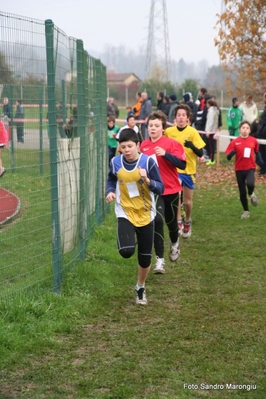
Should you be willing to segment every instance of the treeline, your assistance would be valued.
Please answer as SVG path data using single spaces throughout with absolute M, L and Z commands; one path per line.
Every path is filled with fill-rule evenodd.
M 109 69 L 115 70 L 116 73 L 135 73 L 141 80 L 145 80 L 146 53 L 146 49 L 140 48 L 137 51 L 127 48 L 124 44 L 117 47 L 106 45 L 103 52 L 96 52 L 92 50 L 88 50 L 89 53 L 96 58 L 100 58 L 104 65 Z M 173 84 L 182 85 L 185 80 L 190 79 L 198 80 L 200 84 L 205 85 L 211 78 L 213 86 L 220 86 L 224 74 L 218 65 L 211 65 L 204 59 L 196 63 L 188 63 L 182 57 L 178 61 L 174 60 L 171 61 L 171 80 Z

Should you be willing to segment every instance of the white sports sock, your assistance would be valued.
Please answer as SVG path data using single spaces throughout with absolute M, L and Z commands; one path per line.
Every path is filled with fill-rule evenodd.
M 145 288 L 145 284 L 141 285 L 137 282 L 136 287 L 136 289 L 137 291 L 142 288 Z

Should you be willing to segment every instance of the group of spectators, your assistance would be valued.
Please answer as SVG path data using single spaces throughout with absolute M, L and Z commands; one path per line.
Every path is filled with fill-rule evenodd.
M 185 92 L 182 99 L 178 99 L 174 93 L 168 96 L 162 91 L 157 92 L 157 99 L 156 110 L 161 111 L 166 115 L 168 125 L 172 125 L 175 123 L 174 118 L 174 111 L 177 105 L 182 104 L 188 105 L 191 111 L 191 118 L 190 123 L 200 134 L 205 143 L 204 154 L 201 160 L 208 165 L 215 165 L 216 141 L 216 133 L 220 131 L 223 124 L 222 117 L 222 113 L 217 103 L 216 97 L 208 92 L 207 88 L 203 87 L 199 91 L 198 98 L 194 101 L 192 93 Z M 239 126 L 241 121 L 248 121 L 251 125 L 251 135 L 260 138 L 266 139 L 266 117 L 266 110 L 259 119 L 257 106 L 253 99 L 253 95 L 247 94 L 245 101 L 240 102 L 239 98 L 235 97 L 232 100 L 232 105 L 227 111 L 226 118 L 229 134 L 232 138 L 240 135 Z M 139 127 L 143 139 L 148 139 L 147 120 L 152 111 L 152 103 L 150 98 L 146 92 L 136 93 L 136 102 L 133 107 L 128 107 L 127 117 L 133 115 L 136 121 L 140 121 Z M 107 115 L 113 115 L 116 119 L 119 114 L 118 108 L 114 102 L 114 98 L 109 98 L 107 105 Z M 259 147 L 263 160 L 266 166 L 266 146 L 262 143 Z M 259 171 L 260 175 L 266 175 L 266 167 L 261 167 Z M 266 96 L 263 101 L 266 103 Z
M 215 163 L 214 157 L 216 150 L 216 141 L 214 138 L 214 134 L 222 128 L 222 114 L 217 104 L 215 96 L 210 95 L 206 88 L 202 87 L 199 92 L 198 99 L 194 102 L 192 93 L 186 91 L 183 95 L 183 98 L 178 100 L 176 94 L 165 95 L 163 91 L 159 91 L 157 94 L 157 101 L 156 110 L 161 111 L 167 116 L 168 125 L 174 125 L 174 110 L 178 104 L 184 104 L 188 105 L 191 111 L 191 119 L 190 124 L 200 132 L 201 136 L 205 143 L 204 156 L 202 160 L 208 165 L 214 165 Z M 127 107 L 127 115 L 134 115 L 135 119 L 141 122 L 139 125 L 143 139 L 148 139 L 147 124 L 147 120 L 152 111 L 152 104 L 147 92 L 136 93 L 136 102 L 133 107 Z M 109 98 L 107 102 L 107 116 L 111 115 L 117 118 L 119 114 L 118 108 L 114 102 L 114 98 Z
M 15 105 L 16 103 L 16 108 L 14 118 L 15 121 L 13 123 L 17 130 L 17 142 L 25 143 L 24 142 L 24 120 L 23 122 L 24 116 L 24 108 L 22 104 L 22 100 L 18 99 L 17 99 Z M 7 97 L 6 96 L 3 100 L 3 118 L 5 122 L 10 125 L 11 120 L 12 112 L 11 106 Z
M 8 142 L 11 135 L 12 110 L 12 109 L 8 99 L 6 96 L 3 100 L 2 120 L 0 122 L 0 177 L 2 177 L 6 171 L 3 165 L 2 156 L 3 149 L 8 146 Z M 16 102 L 16 109 L 13 121 L 13 125 L 16 127 L 17 133 L 17 142 L 24 143 L 24 110 L 22 102 L 19 98 Z

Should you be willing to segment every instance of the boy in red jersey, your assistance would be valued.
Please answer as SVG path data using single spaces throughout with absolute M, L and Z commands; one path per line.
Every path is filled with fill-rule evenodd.
M 255 184 L 255 175 L 256 163 L 260 166 L 263 164 L 259 151 L 259 147 L 257 139 L 249 135 L 251 130 L 251 125 L 246 121 L 242 121 L 239 126 L 240 136 L 231 141 L 226 150 L 227 158 L 229 161 L 235 154 L 235 171 L 240 195 L 240 199 L 244 212 L 241 217 L 241 219 L 247 219 L 250 215 L 248 204 L 246 187 L 253 207 L 258 205 L 258 199 L 254 192 Z M 255 154 L 256 156 L 256 162 L 255 161 Z
M 166 128 L 167 119 L 164 113 L 159 111 L 150 114 L 147 121 L 148 127 L 149 139 L 143 141 L 140 148 L 141 152 L 147 155 L 152 155 L 156 159 L 165 189 L 163 194 L 156 197 L 156 210 L 155 227 L 154 244 L 156 256 L 156 263 L 154 273 L 161 274 L 165 272 L 164 268 L 165 264 L 164 255 L 164 236 L 163 225 L 165 219 L 168 229 L 171 242 L 169 257 L 171 261 L 176 261 L 180 253 L 178 234 L 177 213 L 179 193 L 182 189 L 181 185 L 178 178 L 177 167 L 182 170 L 186 168 L 186 157 L 184 149 L 182 145 L 174 140 L 164 137 L 163 133 Z

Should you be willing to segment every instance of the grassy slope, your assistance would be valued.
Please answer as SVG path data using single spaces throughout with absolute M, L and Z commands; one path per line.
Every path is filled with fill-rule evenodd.
M 116 250 L 116 222 L 112 211 L 103 225 L 98 228 L 94 239 L 90 242 L 86 261 L 67 274 L 61 296 L 46 295 L 39 298 L 23 298 L 1 305 L 0 332 L 0 379 L 0 398 L 50 398 L 150 398 L 263 398 L 266 390 L 265 369 L 265 252 L 264 247 L 266 206 L 265 201 L 265 180 L 257 178 L 257 191 L 261 202 L 258 208 L 251 208 L 251 217 L 247 220 L 240 220 L 241 208 L 231 164 L 227 163 L 219 169 L 199 165 L 197 187 L 195 191 L 193 217 L 193 235 L 186 241 L 181 238 L 181 258 L 175 263 L 167 262 L 166 274 L 162 276 L 150 274 L 147 283 L 148 307 L 135 307 L 133 290 L 136 279 L 136 256 L 128 260 L 121 259 Z M 217 390 L 200 389 L 201 384 L 230 384 L 257 384 L 257 389 L 252 391 L 223 389 Z M 184 389 L 185 383 L 198 385 L 198 389 Z

